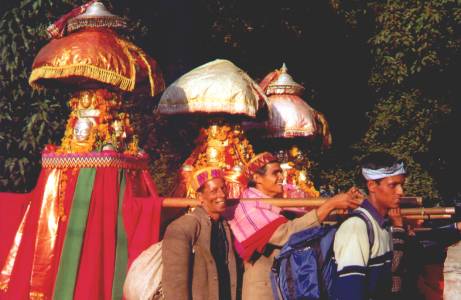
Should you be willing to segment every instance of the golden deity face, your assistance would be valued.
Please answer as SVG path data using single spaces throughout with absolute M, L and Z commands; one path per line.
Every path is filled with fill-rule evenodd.
M 115 136 L 118 138 L 122 137 L 124 132 L 122 124 L 122 122 L 118 120 L 116 120 L 112 123 L 112 127 L 114 130 Z
M 208 139 L 214 140 L 223 141 L 227 139 L 228 133 L 230 129 L 228 126 L 220 126 L 215 124 L 210 126 L 209 125 Z
M 298 156 L 300 151 L 299 152 L 299 148 L 295 146 L 293 146 L 290 150 L 290 156 L 294 158 Z
M 78 119 L 76 123 L 75 124 L 73 132 L 73 139 L 77 141 L 78 142 L 83 142 L 87 141 L 90 135 L 92 124 L 90 120 L 86 119 Z
M 213 164 L 215 164 L 219 162 L 219 151 L 215 147 L 211 147 L 209 146 L 206 151 L 208 163 Z
M 212 138 L 217 138 L 218 133 L 219 129 L 218 125 L 212 125 L 208 128 L 210 128 L 209 132 L 209 136 Z
M 93 96 L 88 93 L 89 92 L 85 92 L 81 94 L 80 102 L 80 106 L 85 109 L 90 107 L 92 103 Z

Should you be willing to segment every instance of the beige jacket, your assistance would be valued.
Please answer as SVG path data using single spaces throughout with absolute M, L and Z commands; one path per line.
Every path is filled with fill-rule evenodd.
M 274 259 L 279 253 L 281 248 L 288 240 L 292 234 L 311 227 L 320 226 L 317 216 L 316 211 L 312 210 L 303 216 L 287 222 L 279 226 L 278 228 L 271 237 L 267 248 L 275 247 L 271 253 L 266 256 L 262 255 L 254 263 L 245 262 L 244 264 L 245 270 L 243 276 L 242 300 L 268 300 L 273 299 L 270 276 L 271 269 Z
M 197 217 L 186 216 L 182 216 L 170 224 L 167 228 L 164 236 L 162 254 L 163 264 L 162 287 L 166 300 L 219 300 L 219 290 L 217 268 L 213 256 L 210 251 L 211 231 L 211 222 L 208 215 L 203 208 L 198 207 L 191 213 Z M 229 225 L 224 221 L 225 229 L 229 247 L 228 258 L 228 262 L 232 300 L 236 300 L 237 280 L 237 272 L 236 259 L 233 247 Z

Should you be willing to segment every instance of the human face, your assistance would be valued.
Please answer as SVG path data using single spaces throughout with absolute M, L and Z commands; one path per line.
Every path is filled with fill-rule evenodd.
M 216 220 L 219 219 L 220 215 L 226 210 L 226 199 L 227 191 L 225 183 L 222 178 L 214 178 L 204 183 L 202 192 L 198 192 L 197 196 L 203 207 L 212 218 Z
M 256 184 L 256 188 L 268 196 L 273 197 L 283 194 L 283 173 L 280 165 L 277 161 L 266 165 L 266 171 L 263 175 L 255 173 L 254 178 Z
M 379 182 L 370 180 L 367 183 L 370 194 L 370 199 L 381 214 L 385 215 L 389 209 L 394 208 L 398 208 L 400 203 L 400 197 L 404 196 L 404 191 L 405 175 L 396 175 L 381 179 Z

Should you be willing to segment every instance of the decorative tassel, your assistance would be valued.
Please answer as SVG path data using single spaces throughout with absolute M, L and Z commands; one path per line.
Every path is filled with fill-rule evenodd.
M 67 32 L 73 32 L 80 29 L 84 27 L 97 28 L 125 28 L 127 24 L 121 17 L 115 16 L 110 17 L 105 15 L 104 17 L 79 18 L 75 18 L 68 21 L 67 28 Z
M 133 44 L 127 41 L 121 39 L 117 39 L 118 43 L 119 43 L 126 54 L 129 58 L 130 60 L 130 64 L 133 70 L 134 73 L 135 71 L 135 67 L 136 61 L 133 57 L 130 51 L 134 51 L 137 55 L 139 55 L 141 59 L 145 64 L 147 69 L 150 86 L 151 96 L 153 97 L 155 95 L 155 91 L 154 80 L 152 76 L 152 70 L 150 65 L 146 57 L 144 52 L 139 48 Z
M 131 79 L 111 71 L 102 69 L 98 67 L 90 65 L 70 65 L 63 67 L 43 66 L 33 70 L 29 79 L 29 84 L 34 88 L 39 89 L 44 88 L 39 84 L 36 81 L 40 79 L 59 78 L 75 76 L 80 76 L 93 79 L 116 86 L 125 91 L 133 91 L 135 86 L 135 74 L 131 74 Z

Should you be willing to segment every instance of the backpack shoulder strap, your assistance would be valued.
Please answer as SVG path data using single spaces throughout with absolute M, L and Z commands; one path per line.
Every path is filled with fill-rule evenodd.
M 369 243 L 370 249 L 370 256 L 371 254 L 371 250 L 374 243 L 374 239 L 375 237 L 374 233 L 373 226 L 369 217 L 363 212 L 359 210 L 354 210 L 351 215 L 351 217 L 354 216 L 358 217 L 364 221 L 366 225 Z

